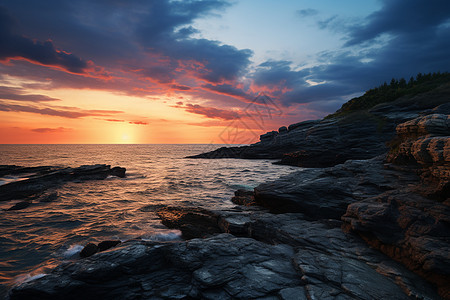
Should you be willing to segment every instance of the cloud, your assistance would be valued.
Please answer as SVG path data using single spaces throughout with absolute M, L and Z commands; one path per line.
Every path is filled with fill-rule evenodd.
M 318 11 L 316 9 L 306 8 L 308 9 L 304 9 L 298 10 L 296 11 L 297 15 L 301 17 L 307 17 L 314 16 L 318 14 Z
M 9 11 L 2 10 L 8 16 L 2 24 L 3 32 L 0 36 L 5 43 L 13 39 L 19 39 L 27 46 L 21 55 L 13 54 L 24 61 L 15 60 L 13 65 L 0 65 L 0 71 L 18 77 L 38 79 L 47 78 L 51 79 L 45 88 L 49 89 L 66 87 L 118 91 L 132 95 L 143 96 L 160 95 L 169 91 L 198 93 L 199 88 L 206 83 L 220 84 L 237 80 L 248 72 L 253 52 L 247 49 L 241 49 L 212 40 L 194 38 L 193 34 L 199 32 L 191 26 L 196 19 L 219 12 L 231 5 L 228 1 L 218 0 L 196 1 L 171 1 L 167 0 L 135 1 L 94 1 L 81 0 L 74 5 L 68 0 L 49 0 L 41 4 L 24 0 L 18 0 L 4 4 Z M 88 72 L 84 77 L 56 71 L 60 68 L 73 72 Z M 0 48 L 0 57 L 11 57 L 2 51 L 11 51 L 12 44 L 4 49 Z M 88 59 L 89 63 L 72 54 L 67 53 L 58 49 L 64 49 Z M 91 69 L 94 64 L 98 69 L 94 75 Z M 34 55 L 40 48 L 44 54 Z M 35 64 L 24 63 L 25 60 Z M 101 72 L 104 76 L 96 76 Z M 9 15 L 14 17 L 15 23 Z
M 88 63 L 72 54 L 68 53 L 56 49 L 51 41 L 42 42 L 33 40 L 20 35 L 15 34 L 12 32 L 13 24 L 13 20 L 6 9 L 0 6 L 0 60 L 21 59 L 29 60 L 30 62 L 50 66 L 59 67 L 73 73 L 84 73 Z
M 223 80 L 231 80 L 242 74 L 250 63 L 251 51 L 247 49 L 241 50 L 229 45 L 224 45 L 219 42 L 205 39 L 195 39 L 190 36 L 196 31 L 190 25 L 195 19 L 217 10 L 222 9 L 230 4 L 226 1 L 211 0 L 207 1 L 185 1 L 181 2 L 155 1 L 145 15 L 145 21 L 137 29 L 141 44 L 145 47 L 148 52 L 163 54 L 169 61 L 163 74 L 172 74 L 173 79 L 178 72 L 180 66 L 202 79 L 212 82 L 219 82 Z M 201 68 L 190 68 L 186 63 L 198 62 Z
M 260 64 L 252 76 L 253 80 L 256 85 L 273 87 L 277 87 L 282 86 L 288 88 L 292 88 L 299 85 L 304 85 L 305 83 L 304 77 L 310 74 L 308 70 L 296 71 L 292 69 L 292 62 L 288 61 L 275 61 L 271 60 Z
M 19 105 L 6 103 L 0 103 L 0 111 L 9 112 L 24 112 L 50 116 L 54 116 L 73 119 L 85 117 L 96 116 L 109 116 L 113 114 L 123 113 L 122 111 L 102 110 L 82 110 L 74 108 L 64 108 L 66 109 L 47 107 L 39 107 Z
M 251 93 L 247 92 L 240 88 L 238 88 L 230 84 L 219 84 L 215 85 L 211 84 L 206 84 L 202 86 L 202 87 L 208 90 L 217 92 L 221 94 L 232 96 L 235 96 L 249 100 L 253 100 L 254 99 L 256 95 L 254 95 Z
M 60 101 L 60 99 L 50 97 L 45 95 L 31 94 L 27 94 L 20 88 L 5 86 L 0 86 L 0 100 L 11 100 L 20 101 L 39 102 L 56 101 Z
M 184 91 L 192 90 L 191 89 L 191 87 L 182 85 L 173 84 L 172 86 L 171 84 L 171 88 L 175 90 Z
M 112 122 L 125 122 L 125 120 L 117 119 L 104 119 L 105 121 Z
M 238 112 L 230 110 L 219 109 L 212 107 L 207 107 L 196 104 L 186 104 L 183 108 L 188 112 L 205 116 L 208 118 L 217 119 L 227 120 L 231 120 L 239 118 L 240 116 Z
M 319 24 L 321 28 L 336 31 L 335 26 L 339 23 L 339 31 L 345 32 L 346 42 L 343 48 L 319 54 L 317 65 L 297 70 L 291 61 L 268 61 L 259 65 L 251 76 L 257 86 L 270 88 L 267 92 L 286 106 L 290 106 L 296 103 L 308 103 L 309 108 L 328 113 L 342 103 L 357 95 L 394 77 L 398 78 L 402 77 L 407 78 L 414 76 L 419 72 L 425 73 L 440 71 L 446 71 L 450 69 L 450 57 L 446 53 L 450 46 L 450 2 L 437 0 L 429 2 L 414 0 L 407 3 L 396 0 L 383 2 L 384 6 L 378 11 L 370 15 L 366 24 L 353 26 L 348 20 L 345 25 L 342 20 L 335 15 Z
M 194 75 L 209 82 L 216 83 L 226 80 L 233 80 L 245 74 L 250 63 L 250 57 L 254 54 L 250 49 L 238 50 L 236 47 L 228 45 L 222 45 L 218 42 L 204 39 L 185 39 L 183 40 L 173 41 L 168 46 L 164 45 L 162 48 L 170 57 L 184 61 L 195 61 L 203 63 L 201 67 L 190 70 Z
M 131 121 L 128 123 L 132 124 L 139 125 L 148 125 L 148 123 L 143 121 Z
M 446 0 L 431 0 L 427 1 L 419 0 L 411 0 L 406 3 L 400 0 L 384 0 L 384 5 L 382 9 L 369 15 L 368 21 L 365 25 L 354 26 L 352 31 L 349 34 L 349 39 L 345 45 L 351 46 L 375 39 L 383 34 L 391 34 L 395 36 L 406 34 L 420 34 L 422 32 L 428 32 L 433 31 L 441 24 L 450 20 L 450 2 Z
M 31 129 L 31 131 L 41 133 L 49 133 L 62 132 L 69 131 L 72 129 L 70 128 L 59 127 L 57 128 L 39 128 Z

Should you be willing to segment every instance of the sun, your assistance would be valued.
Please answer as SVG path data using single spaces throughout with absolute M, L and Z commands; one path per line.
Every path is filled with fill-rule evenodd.
M 126 125 L 122 125 L 122 126 L 116 128 L 115 132 L 115 139 L 116 143 L 121 144 L 131 144 L 135 143 L 135 129 L 130 126 Z
M 121 137 L 122 144 L 123 143 L 130 143 L 130 135 L 127 133 L 123 133 Z

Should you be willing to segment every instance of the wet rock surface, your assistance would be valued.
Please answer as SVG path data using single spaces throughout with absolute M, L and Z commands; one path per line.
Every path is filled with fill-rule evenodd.
M 11 176 L 17 177 L 15 181 L 0 185 L 0 201 L 27 199 L 37 199 L 41 198 L 41 202 L 52 202 L 57 196 L 56 192 L 47 193 L 45 192 L 66 182 L 81 180 L 101 180 L 106 178 L 111 175 L 113 176 L 124 177 L 126 169 L 119 167 L 110 168 L 111 166 L 103 164 L 96 165 L 86 165 L 75 168 L 65 167 L 44 166 L 40 167 L 23 167 L 11 165 L 6 165 L 0 166 L 0 177 Z
M 247 236 L 238 237 L 228 233 L 220 234 L 204 239 L 193 239 L 183 242 L 153 242 L 133 241 L 124 243 L 114 248 L 75 262 L 61 265 L 42 278 L 16 286 L 11 292 L 11 299 L 31 299 L 39 297 L 50 299 L 89 297 L 102 297 L 126 299 L 146 298 L 165 299 L 182 299 L 186 298 L 205 299 L 359 299 L 439 299 L 433 288 L 421 278 L 379 252 L 371 249 L 356 236 L 344 233 L 338 226 L 340 222 L 305 221 L 302 214 L 289 214 L 275 215 L 259 209 L 237 208 L 223 212 L 211 212 L 218 220 L 217 227 L 224 231 L 236 232 L 238 228 L 240 233 Z M 194 209 L 191 214 L 199 213 Z
M 88 243 L 81 251 L 79 255 L 80 257 L 84 258 L 89 257 L 95 254 L 95 253 L 104 251 L 114 247 L 120 244 L 122 242 L 119 240 L 106 240 L 108 241 L 103 241 L 97 244 L 93 243 Z
M 167 207 L 157 210 L 157 214 L 161 219 L 163 224 L 170 228 L 181 229 L 184 239 L 189 239 L 199 237 L 205 237 L 212 234 L 221 232 L 220 231 L 217 226 L 218 216 L 213 212 L 200 208 L 193 208 L 187 209 L 180 207 Z
M 384 157 L 380 156 L 369 160 L 352 160 L 340 165 L 329 168 L 311 168 L 290 174 L 275 181 L 262 184 L 255 188 L 255 202 L 259 205 L 266 207 L 277 213 L 294 212 L 301 212 L 314 219 L 340 219 L 345 212 L 349 204 L 387 191 L 396 189 L 400 186 L 417 182 L 418 178 L 415 174 L 401 173 L 394 170 L 385 169 L 383 163 Z

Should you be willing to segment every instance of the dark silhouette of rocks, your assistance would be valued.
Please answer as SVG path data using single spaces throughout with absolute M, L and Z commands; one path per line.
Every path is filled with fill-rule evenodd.
M 350 159 L 366 159 L 381 155 L 388 151 L 387 142 L 391 141 L 395 134 L 396 125 L 412 119 L 438 111 L 442 114 L 450 114 L 450 107 L 448 103 L 450 95 L 450 84 L 445 84 L 433 90 L 412 96 L 405 96 L 394 101 L 377 105 L 367 110 L 350 111 L 343 114 L 333 115 L 322 120 L 300 122 L 289 126 L 286 131 L 284 126 L 278 131 L 272 131 L 262 135 L 259 142 L 248 146 L 234 147 L 223 147 L 213 151 L 192 156 L 187 158 L 207 158 L 211 159 L 222 158 L 271 159 L 282 159 L 277 163 L 305 167 L 328 167 L 340 164 Z
M 103 241 L 98 244 L 98 249 L 100 252 L 103 251 L 107 250 L 116 246 L 122 242 L 119 240 L 106 240 L 108 241 Z
M 126 176 L 126 168 L 120 167 L 113 167 L 110 172 L 110 175 L 116 176 L 121 178 L 125 178 Z
M 14 205 L 8 209 L 7 210 L 7 211 L 20 210 L 28 207 L 32 204 L 28 201 L 23 201 L 19 202 Z
M 96 244 L 92 243 L 88 243 L 82 250 L 80 253 L 80 257 L 85 258 L 93 255 L 99 251 L 98 247 Z
M 121 177 L 125 177 L 125 168 L 116 167 L 111 169 L 110 165 L 100 164 L 95 165 L 86 165 L 75 168 L 46 166 L 38 167 L 1 166 L 0 167 L 0 176 L 11 175 L 22 177 L 21 180 L 8 183 L 0 186 L 0 201 L 25 199 L 28 198 L 37 198 L 48 190 L 56 187 L 66 182 L 81 180 L 101 180 L 106 178 L 111 175 Z M 57 195 L 51 193 L 41 198 L 41 202 L 46 202 L 53 201 Z
M 94 243 L 88 243 L 81 251 L 79 255 L 83 258 L 89 257 L 99 252 L 105 251 L 116 246 L 120 244 L 122 242 L 119 240 L 106 240 L 108 241 L 103 241 L 98 244 L 98 245 Z

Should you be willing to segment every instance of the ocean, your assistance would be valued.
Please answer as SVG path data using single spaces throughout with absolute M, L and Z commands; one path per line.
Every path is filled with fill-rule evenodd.
M 126 240 L 137 238 L 153 240 L 180 240 L 180 231 L 167 229 L 155 214 L 157 208 L 163 206 L 190 206 L 214 209 L 223 209 L 235 206 L 230 200 L 236 189 L 252 189 L 262 182 L 271 180 L 300 169 L 288 166 L 273 165 L 271 160 L 215 159 L 187 159 L 183 157 L 216 149 L 224 145 L 178 144 L 176 145 L 0 145 L 0 165 L 41 166 L 68 166 L 75 167 L 88 164 L 105 164 L 127 168 L 127 178 L 108 177 L 104 180 L 83 181 L 66 183 L 57 189 L 58 199 L 48 203 L 34 203 L 26 209 L 15 211 L 4 211 L 19 201 L 0 201 L 0 298 L 4 297 L 8 288 L 13 284 L 39 276 L 63 261 L 77 259 L 78 254 L 86 243 L 114 239 Z M 0 184 L 4 184 L 15 178 L 0 178 Z

